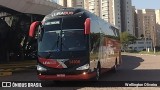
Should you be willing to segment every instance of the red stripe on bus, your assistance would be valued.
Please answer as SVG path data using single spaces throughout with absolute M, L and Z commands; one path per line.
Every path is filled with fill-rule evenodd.
M 40 62 L 44 65 L 48 67 L 55 68 L 64 68 L 60 63 L 53 59 L 51 59 L 39 58 L 39 62 Z

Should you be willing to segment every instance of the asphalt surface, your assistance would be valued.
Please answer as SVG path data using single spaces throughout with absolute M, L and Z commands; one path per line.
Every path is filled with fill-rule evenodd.
M 105 81 L 160 81 L 160 56 L 150 55 L 129 54 L 128 54 L 124 55 L 123 54 L 122 60 L 123 58 L 123 62 L 121 66 L 119 67 L 118 68 L 116 73 L 110 72 L 104 73 L 101 77 L 100 82 Z M 63 87 L 66 86 L 66 82 L 59 82 L 57 83 L 47 83 L 49 87 L 43 88 L 29 88 L 29 90 L 49 90 L 134 90 L 138 89 L 149 90 L 158 90 L 159 88 L 150 87 L 144 88 L 140 88 L 134 87 L 136 88 L 128 87 L 111 87 L 113 88 L 105 87 L 95 87 L 97 86 L 89 87 L 85 86 L 81 87 L 74 87 L 74 83 L 73 86 L 73 88 L 70 84 L 69 87 Z M 39 81 L 36 75 L 36 70 L 33 69 L 26 72 L 21 72 L 15 73 L 14 72 L 12 76 L 0 77 L 0 81 Z M 22 88 L 0 88 L 0 90 L 22 90 Z M 79 84 L 82 84 L 84 82 L 79 82 Z M 27 88 L 24 88 L 24 90 L 28 90 Z M 92 82 L 91 83 L 92 85 Z

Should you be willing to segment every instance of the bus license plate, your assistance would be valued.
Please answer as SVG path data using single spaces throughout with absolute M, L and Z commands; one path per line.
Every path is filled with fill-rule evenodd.
M 65 74 L 57 74 L 57 77 L 65 77 Z

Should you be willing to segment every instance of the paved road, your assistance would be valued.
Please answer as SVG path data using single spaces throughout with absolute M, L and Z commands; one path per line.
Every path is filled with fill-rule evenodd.
M 115 73 L 110 72 L 103 74 L 100 80 L 101 81 L 160 81 L 160 56 L 148 55 L 142 55 L 134 54 L 136 55 L 130 54 L 125 54 L 127 55 L 123 55 L 123 64 L 119 67 L 117 72 Z M 32 71 L 24 72 L 15 73 L 11 76 L 4 77 L 0 77 L 0 81 L 39 81 L 36 76 L 36 72 L 34 70 L 30 70 Z M 94 87 L 96 88 L 88 87 L 66 87 L 68 88 L 63 87 L 51 87 L 53 88 L 48 88 L 46 89 L 53 90 L 73 90 L 92 90 L 92 89 L 97 90 L 129 90 L 136 90 L 140 88 L 128 88 L 124 87 L 114 88 L 116 87 L 110 88 L 102 88 Z M 143 88 L 144 90 L 148 90 L 152 89 L 152 90 L 156 89 L 156 90 L 160 88 Z M 30 90 L 35 90 L 35 89 L 39 90 L 39 88 L 30 88 Z M 2 89 L 0 88 L 2 90 L 8 90 L 5 88 L 6 89 L 2 88 Z M 47 88 L 41 88 L 41 90 L 45 89 Z M 15 90 L 21 89 L 20 88 L 16 89 L 15 87 Z M 26 87 L 25 89 L 27 90 Z M 52 84 L 50 85 L 52 86 Z

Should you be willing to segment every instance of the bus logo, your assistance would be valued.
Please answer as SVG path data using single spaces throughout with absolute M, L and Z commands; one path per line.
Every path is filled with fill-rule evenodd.
M 72 64 L 80 64 L 80 60 L 70 60 L 69 63 Z
M 49 64 L 56 64 L 56 62 L 52 61 L 53 62 L 48 61 L 44 61 L 43 63 L 44 65 Z
M 67 12 L 57 12 L 52 14 L 52 16 L 56 16 L 63 15 L 73 15 L 75 13 L 73 12 L 69 12 L 65 11 Z

